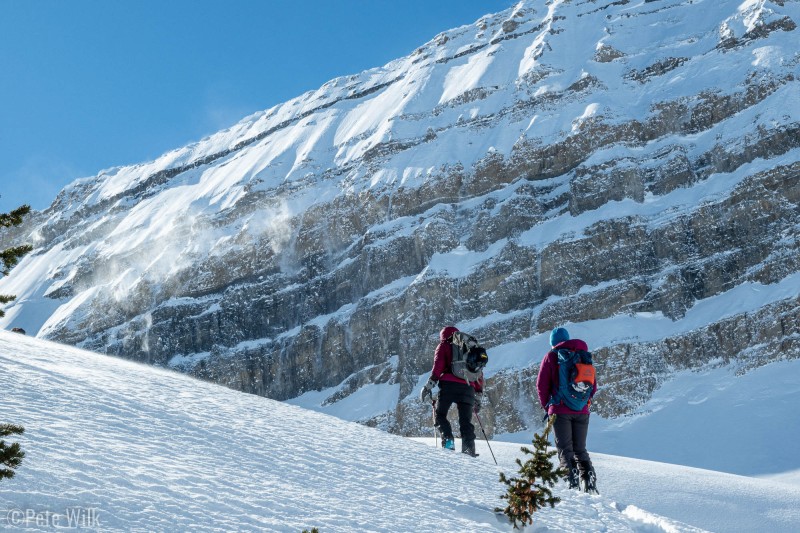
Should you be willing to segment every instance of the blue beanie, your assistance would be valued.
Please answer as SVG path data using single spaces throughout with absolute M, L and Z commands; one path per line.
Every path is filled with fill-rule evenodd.
M 557 328 L 553 329 L 550 335 L 550 345 L 555 346 L 561 343 L 570 339 L 568 331 L 562 327 Z

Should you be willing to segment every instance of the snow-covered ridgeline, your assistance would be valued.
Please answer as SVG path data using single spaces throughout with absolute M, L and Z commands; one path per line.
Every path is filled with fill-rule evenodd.
M 202 171 L 204 187 L 196 184 L 194 197 L 209 199 L 213 209 L 224 209 L 227 204 L 219 202 L 219 192 L 242 191 L 242 186 L 255 177 L 271 177 L 262 186 L 271 189 L 278 182 L 303 178 L 309 169 L 343 167 L 358 162 L 365 152 L 386 141 L 423 137 L 428 129 L 450 128 L 467 118 L 490 117 L 530 90 L 519 82 L 538 68 L 547 68 L 547 83 L 534 85 L 536 97 L 559 92 L 587 75 L 599 78 L 607 86 L 595 103 L 576 101 L 554 113 L 546 109 L 534 116 L 525 132 L 548 142 L 574 130 L 575 124 L 597 114 L 613 113 L 617 120 L 647 115 L 651 103 L 695 96 L 705 88 L 735 92 L 738 88 L 729 81 L 743 79 L 754 66 L 763 73 L 780 72 L 793 61 L 791 35 L 751 52 L 751 64 L 740 62 L 740 55 L 715 52 L 721 27 L 734 37 L 781 17 L 762 2 L 727 1 L 696 7 L 677 1 L 598 9 L 589 3 L 553 2 L 543 8 L 536 2 L 524 2 L 505 12 L 484 18 L 474 24 L 445 32 L 407 57 L 361 74 L 337 79 L 274 108 L 252 115 L 234 126 L 187 147 L 172 151 L 152 162 L 110 170 L 78 182 L 93 189 L 82 202 L 86 206 L 121 195 L 156 173 L 189 167 L 220 154 L 235 154 L 221 159 L 236 168 L 218 172 L 213 166 Z M 647 100 L 638 97 L 641 87 L 620 75 L 627 71 L 643 70 L 653 62 L 653 54 L 664 54 L 666 41 L 691 61 L 679 75 L 649 83 Z M 469 165 L 483 156 L 485 150 L 453 144 L 437 156 Z M 625 52 L 625 62 L 586 63 L 603 45 Z M 458 104 L 452 102 L 476 89 L 492 89 L 492 97 Z M 656 30 L 641 32 L 626 20 L 632 15 Z M 701 76 L 690 76 L 707 67 L 709 53 L 714 55 L 715 68 Z M 400 179 L 392 170 L 405 167 L 391 164 L 385 176 Z M 495 142 L 495 149 L 507 152 L 511 146 Z M 791 5 L 783 7 L 783 13 L 795 14 Z M 410 169 L 425 176 L 425 167 Z M 781 107 L 765 106 L 779 115 Z M 73 210 L 64 208 L 57 216 L 67 215 Z M 181 172 L 177 184 L 188 181 Z M 562 41 L 569 41 L 572 45 L 566 50 Z

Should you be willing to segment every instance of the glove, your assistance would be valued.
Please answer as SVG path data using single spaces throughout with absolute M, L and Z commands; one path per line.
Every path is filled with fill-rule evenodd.
M 475 396 L 475 401 L 473 405 L 473 410 L 477 415 L 480 411 L 482 405 L 483 393 L 476 393 Z
M 432 391 L 433 387 L 437 384 L 434 380 L 430 379 L 428 381 L 421 391 L 420 396 L 420 401 L 424 403 L 427 401 L 429 403 L 433 402 Z

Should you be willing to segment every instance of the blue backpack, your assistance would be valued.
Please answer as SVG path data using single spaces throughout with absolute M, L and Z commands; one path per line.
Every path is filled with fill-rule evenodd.
M 562 349 L 555 350 L 557 356 L 559 381 L 557 391 L 551 398 L 547 406 L 563 404 L 571 410 L 580 411 L 586 406 L 590 399 L 595 382 L 595 370 L 592 363 L 592 355 L 589 351 Z

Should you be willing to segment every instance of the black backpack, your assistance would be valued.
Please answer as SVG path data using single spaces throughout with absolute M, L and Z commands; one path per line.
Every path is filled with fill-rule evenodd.
M 452 352 L 452 361 L 451 370 L 452 374 L 468 382 L 475 382 L 479 380 L 482 375 L 483 369 L 488 362 L 488 355 L 485 349 L 479 345 L 476 338 L 463 332 L 455 332 L 449 339 Z

